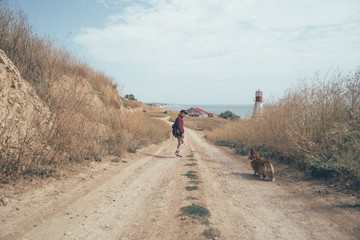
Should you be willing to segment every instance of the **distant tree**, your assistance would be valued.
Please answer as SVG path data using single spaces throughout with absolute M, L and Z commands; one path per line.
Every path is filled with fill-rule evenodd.
M 126 99 L 131 100 L 137 101 L 135 100 L 137 100 L 133 94 L 126 94 L 125 97 Z
M 226 111 L 220 114 L 220 118 L 221 117 L 225 119 L 232 119 L 230 120 L 238 119 L 241 117 L 234 114 L 234 113 L 228 110 L 226 110 Z

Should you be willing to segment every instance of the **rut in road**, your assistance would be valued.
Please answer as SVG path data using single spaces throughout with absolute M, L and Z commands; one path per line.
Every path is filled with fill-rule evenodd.
M 360 231 L 358 224 L 360 217 L 359 211 L 335 208 L 332 202 L 314 193 L 313 186 L 306 182 L 291 182 L 286 179 L 277 178 L 277 182 L 262 181 L 251 175 L 251 168 L 246 157 L 236 157 L 217 147 L 208 143 L 195 131 L 186 128 L 187 145 L 184 154 L 190 157 L 176 158 L 173 154 L 176 143 L 176 139 L 170 139 L 158 146 L 153 146 L 142 150 L 135 158 L 124 165 L 114 164 L 106 171 L 101 171 L 92 179 L 71 184 L 66 181 L 62 184 L 69 186 L 62 196 L 55 198 L 44 190 L 39 190 L 32 200 L 25 197 L 16 203 L 20 211 L 12 211 L 15 206 L 10 204 L 6 211 L 0 212 L 0 217 L 5 220 L 0 228 L 1 239 L 81 239 L 205 239 L 204 230 L 212 228 L 221 230 L 221 239 L 358 239 Z M 207 219 L 196 219 L 183 215 L 180 209 L 194 203 L 211 211 L 211 216 Z M 189 171 L 195 171 L 199 182 L 195 182 L 183 175 Z M 187 191 L 186 186 L 198 186 L 197 190 Z M 36 203 L 40 198 L 43 203 Z

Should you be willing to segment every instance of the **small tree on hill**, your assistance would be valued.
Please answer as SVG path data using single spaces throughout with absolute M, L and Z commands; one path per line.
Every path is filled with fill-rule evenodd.
M 221 117 L 225 119 L 232 119 L 230 120 L 238 119 L 241 117 L 234 114 L 234 113 L 228 110 L 226 110 L 226 111 L 220 114 L 220 118 Z
M 131 100 L 137 101 L 135 100 L 137 100 L 133 94 L 126 94 L 125 97 L 126 99 Z

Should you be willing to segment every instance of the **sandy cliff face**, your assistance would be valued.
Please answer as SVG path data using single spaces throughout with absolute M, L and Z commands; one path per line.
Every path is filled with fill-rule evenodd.
M 0 143 L 3 151 L 5 149 L 15 151 L 19 150 L 20 145 L 28 141 L 28 147 L 34 146 L 42 142 L 43 135 L 48 133 L 50 125 L 48 120 L 50 116 L 50 111 L 40 99 L 31 85 L 20 77 L 20 73 L 12 62 L 1 49 L 0 52 Z
M 81 135 L 86 136 L 83 142 L 85 144 L 91 144 L 91 139 L 98 141 L 99 139 L 101 141 L 107 138 L 113 130 L 111 125 L 107 124 L 117 117 L 126 111 L 122 106 L 122 101 L 117 91 L 110 85 L 101 85 L 99 89 L 96 89 L 90 84 L 88 79 L 72 77 L 64 75 L 52 84 L 49 90 L 51 97 L 53 114 L 59 114 L 59 121 L 66 119 L 71 116 L 72 127 L 68 124 L 69 130 L 75 135 Z
M 120 156 L 128 151 L 144 145 L 145 141 L 157 141 L 167 134 L 162 132 L 160 137 L 153 137 L 154 126 L 163 129 L 162 122 L 146 126 L 142 125 L 146 117 L 142 113 L 141 108 L 132 106 L 128 108 L 123 107 L 123 102 L 112 82 L 95 75 L 82 75 L 64 71 L 63 75 L 52 79 L 39 79 L 44 83 L 40 85 L 32 84 L 22 78 L 19 71 L 10 59 L 0 49 L 0 182 L 7 182 L 13 178 L 29 174 L 42 175 L 58 171 L 61 167 L 73 162 L 81 162 L 85 160 L 97 159 L 108 154 Z
M 110 119 L 115 117 L 123 111 L 122 103 L 121 99 L 116 90 L 109 84 L 103 84 L 98 86 L 99 89 L 95 89 L 87 79 L 82 78 L 70 77 L 65 75 L 53 82 L 48 90 L 51 105 L 47 106 L 37 94 L 33 87 L 26 80 L 22 79 L 18 70 L 11 60 L 0 49 L 0 150 L 3 154 L 11 152 L 13 156 L 17 156 L 17 152 L 21 151 L 21 145 L 29 152 L 44 151 L 45 148 L 48 153 L 51 148 L 57 149 L 57 154 L 68 155 L 66 152 L 80 149 L 78 144 L 86 145 L 86 148 L 95 151 L 96 142 L 106 139 L 108 134 L 112 131 L 107 124 Z M 4 162 L 4 157 L 1 158 L 1 162 Z M 58 146 L 62 146 L 61 151 Z M 55 155 L 51 157 L 60 157 Z

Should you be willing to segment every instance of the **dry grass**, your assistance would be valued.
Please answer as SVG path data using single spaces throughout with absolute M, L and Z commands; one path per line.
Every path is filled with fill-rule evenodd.
M 230 121 L 231 120 L 224 119 L 216 116 L 212 117 L 201 118 L 199 117 L 192 117 L 186 116 L 184 119 L 184 126 L 198 131 L 209 130 L 215 129 L 224 125 Z M 176 117 L 178 116 L 178 112 L 174 113 L 176 114 L 171 115 L 170 121 L 175 121 Z
M 219 117 L 210 117 L 206 118 L 192 117 L 186 117 L 185 122 L 185 126 L 198 131 L 208 130 L 212 130 L 220 127 L 226 124 L 226 123 L 231 120 L 227 120 Z
M 310 171 L 314 176 L 331 177 L 337 177 L 356 180 L 360 180 L 360 70 L 346 76 L 339 73 L 333 74 L 329 80 L 321 80 L 317 76 L 311 83 L 301 82 L 295 87 L 287 90 L 287 94 L 277 102 L 269 103 L 265 108 L 262 116 L 253 121 L 247 120 L 232 122 L 215 129 L 206 132 L 206 138 L 213 142 L 245 147 L 261 147 L 263 154 L 267 157 L 273 157 L 290 163 L 294 163 L 301 167 Z
M 91 159 L 101 159 L 102 155 L 111 154 L 121 156 L 128 151 L 133 152 L 147 144 L 159 142 L 170 136 L 170 129 L 164 121 L 153 119 L 144 113 L 133 109 L 145 106 L 142 102 L 130 101 L 123 102 L 117 91 L 117 86 L 110 77 L 89 67 L 86 63 L 81 62 L 64 48 L 64 44 L 56 42 L 48 37 L 39 37 L 28 22 L 26 15 L 20 10 L 13 10 L 7 7 L 6 3 L 0 1 L 0 47 L 14 63 L 20 71 L 22 78 L 29 82 L 43 102 L 50 109 L 50 114 L 46 131 L 31 120 L 35 116 L 26 116 L 29 120 L 27 133 L 37 132 L 41 137 L 26 133 L 17 139 L 18 145 L 15 150 L 7 145 L 9 139 L 5 139 L 4 135 L 0 135 L 0 165 L 1 181 L 6 182 L 10 179 L 14 179 L 20 176 L 29 175 L 49 174 L 58 168 Z M 15 125 L 5 116 L 0 116 L 1 125 L 0 132 L 9 130 Z M 124 110 L 123 104 L 131 110 Z
M 156 117 L 163 118 L 169 117 L 171 121 L 174 121 L 178 115 L 179 113 L 179 111 L 174 110 L 170 110 L 156 107 L 148 106 L 148 109 L 146 109 L 148 115 L 152 117 Z
M 121 150 L 125 150 L 130 152 L 134 152 L 138 149 L 143 147 L 151 143 L 159 143 L 166 139 L 170 137 L 170 129 L 168 125 L 163 121 L 159 119 L 154 119 L 146 115 L 141 112 L 136 112 L 120 115 L 113 119 L 115 126 L 119 126 L 111 133 L 108 133 L 110 137 L 106 140 L 109 144 L 108 149 L 115 152 L 110 152 L 110 154 L 115 154 L 120 155 L 122 151 Z M 120 152 L 116 152 L 116 149 L 120 149 Z
M 210 118 L 190 117 L 186 116 L 184 120 L 185 127 L 186 127 L 199 131 L 207 130 L 211 130 L 218 127 L 223 125 L 230 121 L 216 116 Z M 146 110 L 148 115 L 152 117 L 162 117 L 160 118 L 169 117 L 170 121 L 174 122 L 178 116 L 180 111 L 176 110 L 170 110 L 156 107 L 152 107 L 148 106 Z
M 123 106 L 127 108 L 140 108 L 144 109 L 145 108 L 145 104 L 141 102 L 134 100 L 129 100 L 124 98 L 122 99 L 123 103 Z

